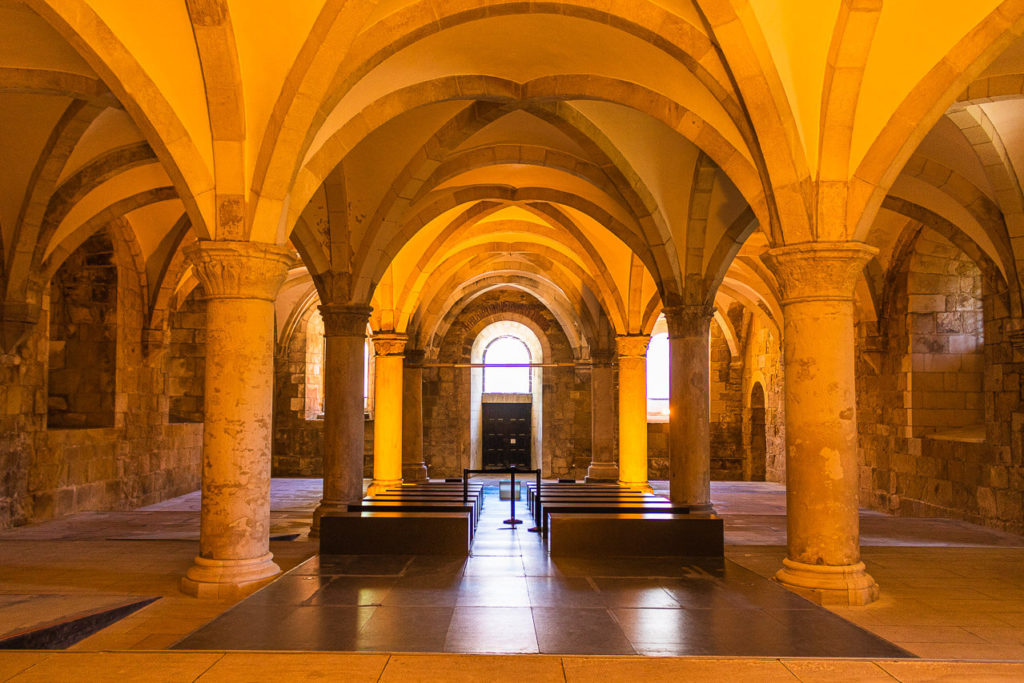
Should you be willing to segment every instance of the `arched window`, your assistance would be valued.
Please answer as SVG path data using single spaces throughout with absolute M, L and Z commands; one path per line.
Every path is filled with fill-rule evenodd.
M 489 343 L 484 352 L 483 359 L 484 364 L 483 393 L 492 394 L 527 394 L 531 392 L 531 353 L 523 341 L 513 336 L 502 336 Z M 507 367 L 511 365 L 520 367 Z
M 364 343 L 363 374 L 363 391 L 364 405 L 363 403 L 364 412 L 372 412 L 372 393 L 370 389 L 371 385 L 373 367 L 371 363 L 372 356 L 371 343 L 368 338 Z
M 646 361 L 648 414 L 649 417 L 667 417 L 669 413 L 669 339 L 667 333 L 659 333 L 652 336 L 648 346 Z
M 324 323 L 321 314 L 314 308 L 309 317 L 306 330 L 306 361 L 305 384 L 305 419 L 310 420 L 322 419 L 324 410 L 324 382 L 323 369 L 325 353 Z

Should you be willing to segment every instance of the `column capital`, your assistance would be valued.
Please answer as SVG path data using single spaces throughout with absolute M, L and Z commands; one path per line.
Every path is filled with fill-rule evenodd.
M 0 353 L 12 353 L 29 335 L 39 322 L 41 313 L 41 305 L 35 302 L 17 301 L 0 302 Z
M 716 308 L 710 304 L 685 304 L 681 305 L 664 307 L 661 311 L 665 316 L 670 338 L 697 337 L 702 337 L 709 334 L 711 320 Z
M 408 340 L 407 335 L 398 333 L 388 332 L 374 332 L 371 338 L 376 356 L 403 356 Z
M 261 299 L 274 301 L 293 261 L 290 249 L 280 245 L 258 242 L 209 240 L 197 242 L 185 248 L 184 252 L 196 275 L 202 284 L 207 298 Z
M 404 354 L 405 358 L 405 366 L 417 368 L 421 367 L 425 359 L 426 351 L 422 349 L 417 349 L 411 348 L 405 350 Z
M 628 357 L 636 357 L 645 358 L 650 339 L 650 335 L 622 335 L 616 337 L 616 353 L 619 358 Z
M 318 308 L 324 323 L 324 337 L 356 337 L 365 338 L 367 325 L 372 308 L 366 305 L 332 304 L 321 304 Z
M 779 247 L 769 250 L 762 259 L 775 275 L 779 283 L 783 304 L 811 301 L 835 300 L 844 301 L 852 300 L 857 279 L 866 264 L 878 253 L 878 249 L 862 242 L 809 242 Z

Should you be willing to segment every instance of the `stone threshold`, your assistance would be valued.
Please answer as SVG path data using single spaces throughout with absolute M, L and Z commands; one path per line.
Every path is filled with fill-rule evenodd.
M 794 681 L 854 680 L 861 681 L 982 680 L 1024 680 L 1024 661 L 985 661 L 828 659 L 812 658 L 627 657 L 539 655 L 472 655 L 444 654 L 280 652 L 109 651 L 88 652 L 19 651 L 0 654 L 0 680 L 21 681 L 67 680 L 69 674 L 89 681 L 165 681 L 292 680 L 302 675 L 306 680 L 387 681 L 444 681 L 519 680 L 558 682 L 660 680 L 719 681 Z

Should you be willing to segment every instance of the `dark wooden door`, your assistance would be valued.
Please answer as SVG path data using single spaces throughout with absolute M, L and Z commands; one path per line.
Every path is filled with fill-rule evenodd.
M 519 467 L 529 468 L 531 463 L 531 403 L 482 403 L 482 458 L 483 468 L 507 468 L 512 465 Z

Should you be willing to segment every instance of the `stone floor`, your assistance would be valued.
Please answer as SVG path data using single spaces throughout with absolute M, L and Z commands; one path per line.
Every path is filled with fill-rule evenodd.
M 126 683 L 179 683 L 186 680 L 210 683 L 249 681 L 344 681 L 348 683 L 437 683 L 478 683 L 482 681 L 518 681 L 524 683 L 636 683 L 675 683 L 682 681 L 717 683 L 756 683 L 782 681 L 831 682 L 1009 681 L 1024 681 L 1024 663 L 980 662 L 941 662 L 918 660 L 866 660 L 667 658 L 528 655 L 501 656 L 465 655 L 298 653 L 160 652 L 35 652 L 0 653 L 0 680 L 21 683 L 67 681 Z
M 139 511 L 124 513 L 91 513 L 0 532 L 0 592 L 4 597 L 3 625 L 41 621 L 32 600 L 21 601 L 17 596 L 41 596 L 50 610 L 63 602 L 58 596 L 74 596 L 66 604 L 69 611 L 123 596 L 161 596 L 160 600 L 74 646 L 74 650 L 155 650 L 169 647 L 232 607 L 230 602 L 193 600 L 177 592 L 178 579 L 190 564 L 196 548 L 194 539 L 198 529 L 196 493 Z M 865 562 L 882 587 L 882 599 L 866 607 L 833 610 L 836 614 L 924 658 L 1024 660 L 1024 539 L 952 520 L 910 520 L 864 511 L 862 517 Z M 727 557 L 740 566 L 767 578 L 777 569 L 784 554 L 785 495 L 779 484 L 714 483 L 713 500 L 726 520 Z M 743 665 L 703 659 L 686 660 L 600 659 L 611 680 L 627 680 L 626 673 L 653 662 L 674 677 L 686 667 L 697 679 L 726 671 L 736 679 L 748 664 L 762 681 L 776 674 L 814 680 L 813 671 L 828 672 L 839 666 L 880 679 L 928 680 L 941 676 L 978 678 L 982 672 L 965 664 L 866 662 L 817 664 L 809 661 L 745 660 Z M 0 681 L 31 666 L 42 679 L 48 666 L 98 666 L 146 673 L 146 657 L 159 656 L 162 662 L 190 662 L 212 676 L 245 665 L 241 658 L 217 652 L 148 655 L 67 653 L 7 653 L 0 655 Z M 272 541 L 275 559 L 287 571 L 310 557 L 316 548 L 301 536 L 319 492 L 319 480 L 275 480 L 273 488 L 273 535 L 284 537 L 299 532 L 298 541 Z M 364 656 L 302 655 L 313 668 L 377 662 L 369 666 L 386 680 L 412 661 L 427 671 L 481 672 L 508 666 L 508 658 Z M 522 656 L 511 659 L 516 667 L 537 667 L 539 681 L 556 667 L 568 680 L 597 660 L 593 658 Z M 246 659 L 284 672 L 297 661 L 292 655 L 265 655 Z M 988 666 L 985 671 L 1007 679 L 1024 680 L 1024 671 Z M 173 680 L 193 679 L 191 672 Z
M 910 656 L 899 648 L 730 561 L 686 561 L 669 558 L 550 558 L 540 537 L 523 526 L 512 529 L 501 521 L 510 516 L 509 503 L 498 500 L 497 486 L 488 486 L 469 559 L 432 556 L 319 556 L 310 559 L 175 646 L 182 650 L 317 650 L 518 654 L 523 653 L 682 656 L 830 656 L 884 658 Z

